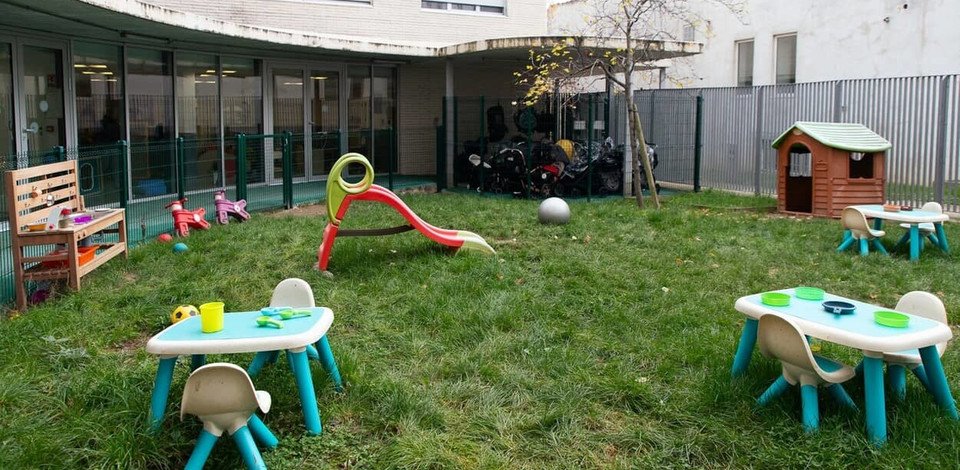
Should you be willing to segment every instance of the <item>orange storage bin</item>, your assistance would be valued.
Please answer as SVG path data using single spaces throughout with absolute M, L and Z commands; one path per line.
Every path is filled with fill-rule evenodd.
M 89 246 L 78 247 L 78 261 L 81 266 L 89 262 L 94 259 L 99 245 L 93 245 Z M 67 268 L 67 260 L 56 260 L 54 261 L 45 261 L 41 263 L 43 267 L 52 268 Z M 48 253 L 48 255 L 68 254 L 66 248 L 62 248 Z

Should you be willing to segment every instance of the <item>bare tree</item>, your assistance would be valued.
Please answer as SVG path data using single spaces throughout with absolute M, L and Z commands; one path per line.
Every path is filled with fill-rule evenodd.
M 639 206 L 644 205 L 640 181 L 640 166 L 642 165 L 655 207 L 660 207 L 638 111 L 633 99 L 636 75 L 639 71 L 654 68 L 657 60 L 674 56 L 681 56 L 699 52 L 699 45 L 686 45 L 668 50 L 662 40 L 676 40 L 676 32 L 685 27 L 696 27 L 703 23 L 701 16 L 686 0 L 584 0 L 585 13 L 582 26 L 576 31 L 565 31 L 572 35 L 565 40 L 530 51 L 529 61 L 524 70 L 515 73 L 518 85 L 527 88 L 526 99 L 529 104 L 554 91 L 582 89 L 589 81 L 589 77 L 599 77 L 610 82 L 624 93 L 628 106 L 629 125 L 626 130 L 624 175 L 633 175 L 624 186 L 625 196 L 633 189 Z M 702 0 L 692 2 L 697 6 L 714 3 L 739 13 L 742 0 Z

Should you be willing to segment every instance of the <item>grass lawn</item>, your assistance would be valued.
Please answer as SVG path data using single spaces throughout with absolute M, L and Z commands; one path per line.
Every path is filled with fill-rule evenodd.
M 955 256 L 927 248 L 918 264 L 899 256 L 835 254 L 841 231 L 837 220 L 793 218 L 728 208 L 773 205 L 773 201 L 708 193 L 674 195 L 660 212 L 638 209 L 630 201 L 574 202 L 572 223 L 561 227 L 536 224 L 536 202 L 453 194 L 404 196 L 415 212 L 436 225 L 481 233 L 499 253 L 493 257 L 469 251 L 452 256 L 416 232 L 387 237 L 339 239 L 333 251 L 330 279 L 312 269 L 325 218 L 255 215 L 251 222 L 191 234 L 188 254 L 172 255 L 169 245 L 150 243 L 132 250 L 129 261 L 115 260 L 85 280 L 82 292 L 67 294 L 0 324 L 0 468 L 182 468 L 201 428 L 195 418 L 181 424 L 176 416 L 189 361 L 177 365 L 165 424 L 157 434 L 147 433 L 146 417 L 158 359 L 144 352 L 145 341 L 168 324 L 168 312 L 177 304 L 224 300 L 228 310 L 255 310 L 268 303 L 273 286 L 284 277 L 302 277 L 312 284 L 319 304 L 331 307 L 337 316 L 328 336 L 348 387 L 337 395 L 319 364 L 313 369 L 324 426 L 322 437 L 305 436 L 295 385 L 284 360 L 260 373 L 254 383 L 272 394 L 275 406 L 264 420 L 281 439 L 280 448 L 264 454 L 269 468 L 496 468 L 825 467 L 954 468 L 960 460 L 960 424 L 945 417 L 915 379 L 909 376 L 906 403 L 888 402 L 889 444 L 878 451 L 867 442 L 862 414 L 848 412 L 821 395 L 821 432 L 811 437 L 802 432 L 798 391 L 790 392 L 767 408 L 756 409 L 754 400 L 779 374 L 779 364 L 756 353 L 746 377 L 732 382 L 728 371 L 744 317 L 732 308 L 741 295 L 799 285 L 816 285 L 838 294 L 892 307 L 904 292 L 926 289 L 943 297 L 953 323 L 960 314 L 960 273 Z M 385 206 L 357 203 L 348 213 L 344 227 L 384 227 L 401 220 Z M 215 448 L 207 468 L 234 468 L 243 465 L 233 443 L 225 439 Z M 960 350 L 949 348 L 943 360 L 955 392 L 960 370 Z M 854 364 L 859 353 L 825 343 L 825 352 Z M 248 365 L 251 354 L 207 358 Z M 846 386 L 862 409 L 862 389 L 856 380 Z M 950 225 L 951 245 L 960 246 L 957 227 Z M 889 243 L 900 236 L 900 228 L 890 228 Z

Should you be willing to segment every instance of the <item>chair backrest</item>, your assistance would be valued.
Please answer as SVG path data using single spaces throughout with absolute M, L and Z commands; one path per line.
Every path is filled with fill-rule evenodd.
M 852 207 L 847 207 L 842 210 L 841 217 L 844 228 L 850 230 L 856 234 L 869 234 L 870 227 L 863 213 Z
M 813 371 L 817 370 L 813 356 L 805 337 L 796 325 L 791 321 L 779 316 L 770 314 L 761 316 L 759 321 L 758 336 L 760 350 L 766 356 L 774 358 L 802 369 Z
M 912 291 L 903 295 L 898 302 L 895 309 L 899 311 L 931 319 L 942 323 L 947 324 L 947 313 L 943 302 L 936 296 L 928 292 L 920 291 Z
M 52 207 L 68 208 L 75 212 L 82 209 L 77 174 L 77 162 L 73 160 L 5 172 L 5 176 L 8 216 L 10 222 L 17 232 L 24 231 L 25 226 L 46 221 Z
M 922 211 L 929 212 L 941 213 L 943 212 L 941 204 L 932 201 L 924 204 L 923 205 L 920 210 Z
M 181 403 L 181 419 L 188 414 L 194 415 L 199 417 L 221 415 L 233 413 L 251 413 L 259 407 L 256 391 L 252 382 L 245 370 L 233 364 L 225 363 L 213 363 L 198 368 L 190 375 L 185 385 Z
M 304 280 L 297 278 L 288 278 L 280 282 L 275 288 L 269 306 L 276 307 L 311 308 L 316 306 L 313 292 L 309 284 Z

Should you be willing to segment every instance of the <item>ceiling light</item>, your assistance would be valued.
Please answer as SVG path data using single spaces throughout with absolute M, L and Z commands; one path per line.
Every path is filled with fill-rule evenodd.
M 285 85 L 302 86 L 302 82 L 284 82 L 281 84 Z
M 81 71 L 82 74 L 87 75 L 93 75 L 97 73 L 93 71 L 92 71 Z
M 223 70 L 223 72 L 221 73 L 228 74 L 232 74 L 236 73 L 236 70 Z
M 89 81 L 94 82 L 100 82 L 104 81 L 101 79 L 93 78 Z
M 198 75 L 200 77 L 211 77 L 212 75 L 207 73 L 203 73 Z
M 77 68 L 85 68 L 88 66 L 84 64 L 74 64 L 74 67 Z
M 105 71 L 100 73 L 103 75 L 113 75 L 113 72 L 111 71 Z
M 105 64 L 93 64 L 88 66 L 91 68 L 101 69 L 105 69 L 109 67 Z
M 117 82 L 117 79 L 115 78 L 110 78 L 105 80 L 108 82 Z
M 325 80 L 329 77 L 325 76 L 311 76 L 311 79 L 316 80 Z
M 216 70 L 210 69 L 208 70 L 206 70 L 205 73 L 211 74 L 216 73 Z

